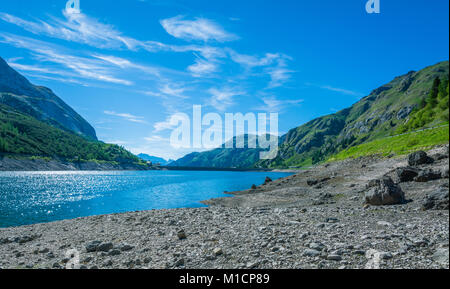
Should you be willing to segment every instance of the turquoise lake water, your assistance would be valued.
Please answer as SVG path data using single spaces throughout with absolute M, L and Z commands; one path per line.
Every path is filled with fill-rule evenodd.
M 118 172 L 0 172 L 0 227 L 7 227 L 47 222 L 96 215 L 156 209 L 165 209 L 195 207 L 203 207 L 200 201 L 212 198 L 228 196 L 223 191 L 234 191 L 248 189 L 253 184 L 262 184 L 268 175 L 273 180 L 290 175 L 290 173 L 232 172 L 164 171 L 130 171 Z

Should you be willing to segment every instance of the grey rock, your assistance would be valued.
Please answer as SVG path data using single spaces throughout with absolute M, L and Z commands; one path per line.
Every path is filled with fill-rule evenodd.
M 306 249 L 305 251 L 304 249 L 303 256 L 311 257 L 315 257 L 320 255 L 321 253 L 319 251 L 312 249 Z
M 121 251 L 117 249 L 114 249 L 110 251 L 108 255 L 111 256 L 117 256 L 121 254 Z
M 99 241 L 93 241 L 89 243 L 88 243 L 85 248 L 88 253 L 91 252 L 96 252 L 98 248 L 98 246 L 103 242 Z
M 341 261 L 342 259 L 343 258 L 339 255 L 335 254 L 331 254 L 327 256 L 327 260 L 336 261 Z
M 222 248 L 216 248 L 213 250 L 213 254 L 216 256 L 219 256 L 223 254 L 223 252 Z
M 366 203 L 372 205 L 376 206 L 389 205 L 403 204 L 405 201 L 405 195 L 401 188 L 393 182 L 390 177 L 383 177 L 382 179 L 376 180 L 372 182 L 373 187 L 370 191 L 366 192 L 365 197 Z
M 105 243 L 101 243 L 97 248 L 97 251 L 104 252 L 108 252 L 113 248 L 113 244 L 109 242 Z
M 122 244 L 119 246 L 119 250 L 124 251 L 130 251 L 134 249 L 134 246 L 127 244 Z
M 417 169 L 409 167 L 406 167 L 402 168 L 397 168 L 395 171 L 397 177 L 399 182 L 410 182 L 414 180 L 414 178 L 418 176 L 419 172 Z
M 312 243 L 309 245 L 309 249 L 310 248 L 314 250 L 321 251 L 325 248 L 325 245 L 321 243 Z
M 184 230 L 179 230 L 181 231 L 178 231 L 177 235 L 178 239 L 183 240 L 187 238 L 186 234 Z
M 430 164 L 434 162 L 434 160 L 430 157 L 423 151 L 419 151 L 413 153 L 408 156 L 408 162 L 409 166 L 416 166 L 426 164 Z
M 422 203 L 422 210 L 430 210 L 434 209 L 439 210 L 449 210 L 449 191 L 446 189 L 441 189 L 425 197 L 424 201 Z
M 420 171 L 417 177 L 414 178 L 414 181 L 419 182 L 426 182 L 434 180 L 437 180 L 442 178 L 441 173 L 440 171 L 435 171 L 431 169 L 425 169 L 427 170 Z

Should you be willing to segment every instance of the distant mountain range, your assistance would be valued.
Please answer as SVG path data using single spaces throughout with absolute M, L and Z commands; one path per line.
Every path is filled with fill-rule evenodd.
M 71 162 L 75 163 L 88 162 L 99 164 L 108 163 L 108 166 L 123 167 L 141 169 L 149 167 L 137 157 L 120 146 L 104 143 L 97 140 L 96 133 L 93 127 L 76 112 L 48 88 L 33 85 L 27 79 L 12 68 L 0 57 L 0 169 L 7 170 L 2 161 L 4 157 L 30 160 L 37 159 L 54 160 L 58 162 Z
M 169 165 L 169 164 L 173 162 L 175 160 L 166 160 L 162 158 L 154 156 L 151 156 L 147 154 L 143 154 L 136 155 L 143 160 L 152 162 L 154 164 L 159 164 L 163 166 Z
M 397 77 L 389 83 L 376 89 L 349 108 L 343 110 L 333 114 L 317 118 L 305 124 L 291 130 L 285 135 L 280 138 L 279 152 L 276 158 L 272 160 L 258 160 L 259 149 L 228 149 L 220 148 L 205 152 L 190 154 L 171 164 L 175 166 L 198 167 L 230 167 L 249 168 L 253 167 L 280 168 L 306 166 L 323 161 L 345 149 L 388 136 L 448 122 L 448 89 L 449 61 L 444 61 L 417 72 L 412 71 L 402 76 Z
M 199 167 L 222 168 L 247 168 L 252 167 L 259 159 L 262 148 L 248 149 L 248 135 L 244 135 L 244 146 L 247 148 L 236 148 L 236 136 L 232 139 L 234 148 L 226 148 L 224 143 L 221 148 L 199 153 L 195 152 L 187 155 L 171 163 L 170 166 L 187 167 Z

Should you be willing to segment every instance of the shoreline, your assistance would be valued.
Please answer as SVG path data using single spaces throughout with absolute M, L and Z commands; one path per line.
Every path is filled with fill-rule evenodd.
M 66 267 L 69 261 L 65 254 L 70 250 L 76 250 L 80 258 L 79 267 L 90 269 L 102 268 L 109 269 L 125 268 L 258 269 L 280 268 L 285 269 L 358 269 L 367 267 L 374 251 L 382 257 L 378 265 L 380 269 L 408 268 L 415 269 L 448 268 L 449 235 L 448 176 L 426 182 L 406 182 L 400 184 L 410 202 L 392 206 L 363 206 L 364 193 L 369 182 L 407 165 L 405 158 L 383 159 L 363 158 L 322 165 L 260 186 L 253 190 L 228 193 L 234 197 L 214 199 L 203 201 L 210 207 L 157 210 L 112 214 L 0 229 L 0 268 L 43 268 L 58 269 Z M 447 210 L 422 210 L 421 206 L 431 192 L 447 187 Z M 446 168 L 448 174 L 448 145 L 428 152 L 433 157 L 439 160 L 422 168 L 436 170 Z

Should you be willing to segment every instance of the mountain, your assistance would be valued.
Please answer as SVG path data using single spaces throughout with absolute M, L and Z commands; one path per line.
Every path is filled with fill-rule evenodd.
M 244 135 L 244 144 L 245 148 L 225 148 L 226 144 L 223 144 L 221 148 L 199 153 L 195 152 L 187 155 L 171 163 L 170 166 L 187 167 L 197 167 L 220 168 L 251 168 L 259 159 L 262 149 L 258 148 L 248 148 L 248 135 Z M 233 139 L 233 147 L 236 147 L 236 136 Z
M 211 151 L 190 154 L 173 163 L 174 166 L 213 167 L 236 167 L 243 168 L 254 167 L 277 168 L 308 166 L 323 161 L 344 150 L 362 144 L 394 135 L 423 128 L 436 126 L 448 122 L 448 87 L 449 61 L 444 61 L 416 72 L 411 71 L 374 90 L 368 95 L 350 107 L 333 114 L 317 118 L 305 124 L 291 130 L 285 135 L 280 138 L 279 152 L 274 160 L 259 160 L 259 151 L 254 149 L 229 149 L 219 148 Z
M 172 160 L 166 160 L 162 158 L 148 155 L 149 154 L 145 154 L 141 153 L 142 154 L 136 155 L 143 160 L 152 162 L 154 164 L 159 164 L 163 166 L 168 165 L 174 161 Z
M 31 116 L 39 120 L 47 123 L 55 127 L 71 131 L 84 137 L 95 140 L 97 139 L 95 130 L 92 126 L 62 100 L 57 96 L 48 88 L 34 85 L 12 68 L 0 57 L 0 103 L 13 108 L 18 111 Z
M 97 140 L 95 130 L 86 121 L 48 89 L 32 85 L 28 80 L 9 67 L 1 58 L 0 60 L 0 170 L 28 169 L 32 167 L 37 170 L 51 167 L 58 169 L 145 169 L 151 168 L 137 157 L 118 145 L 107 144 Z
M 403 129 L 410 121 L 412 116 L 418 111 L 429 96 L 435 82 L 438 78 L 444 87 L 448 87 L 449 61 L 444 61 L 416 72 L 412 71 L 404 75 L 397 77 L 390 82 L 376 89 L 349 108 L 343 110 L 333 114 L 318 118 L 291 130 L 282 138 L 278 155 L 274 160 L 257 162 L 256 166 L 269 167 L 278 167 L 301 166 L 313 164 L 325 160 L 330 156 L 344 149 L 385 137 L 414 129 L 446 123 L 448 123 L 448 103 L 448 97 L 442 101 L 445 105 L 438 114 L 430 115 L 429 120 L 411 129 Z

